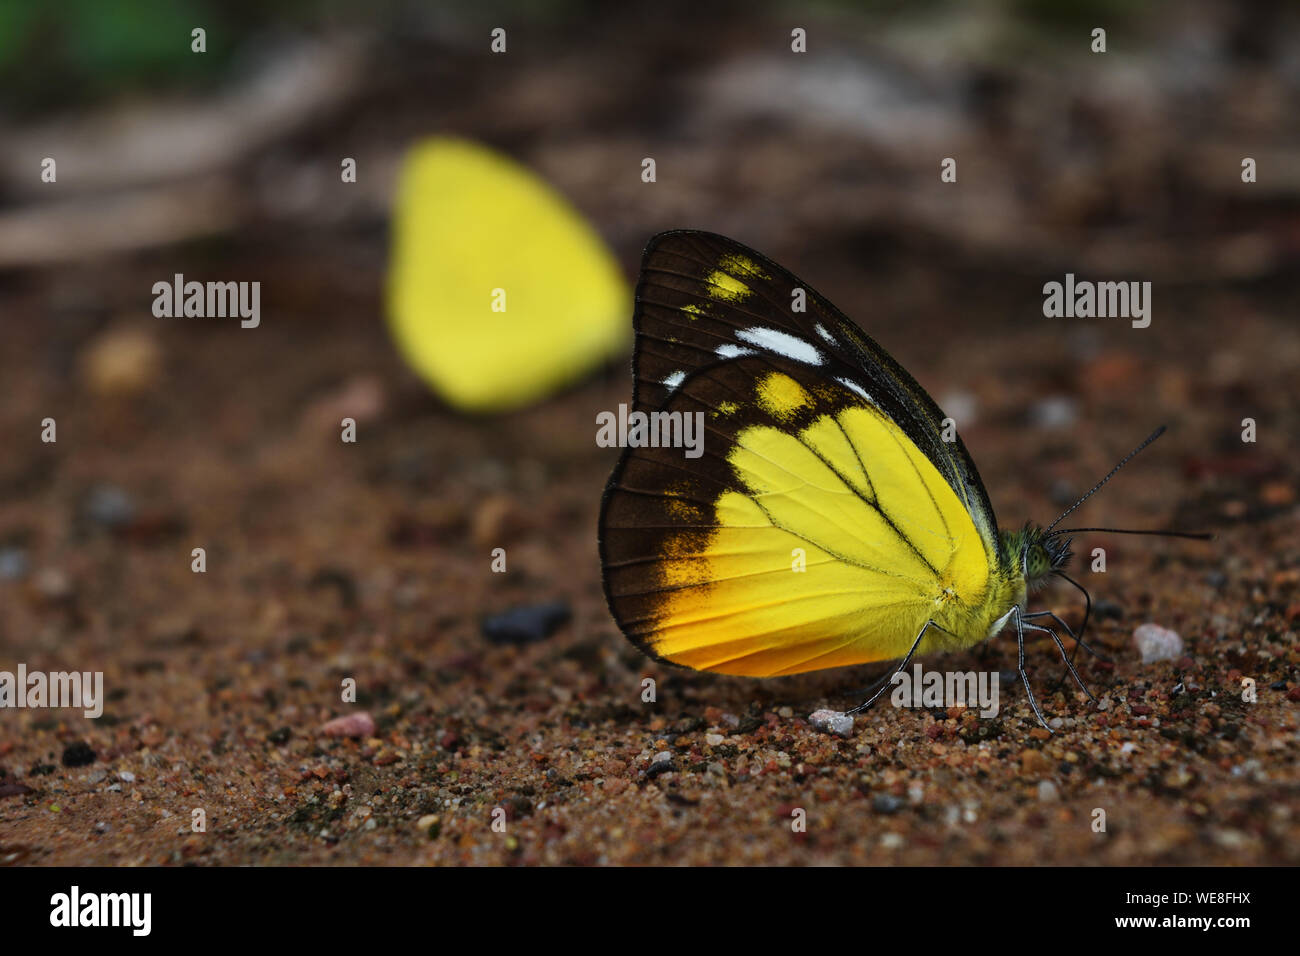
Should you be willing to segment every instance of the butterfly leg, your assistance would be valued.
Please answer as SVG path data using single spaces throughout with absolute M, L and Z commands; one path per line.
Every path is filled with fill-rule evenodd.
M 1065 630 L 1068 635 L 1081 647 L 1095 658 L 1108 663 L 1113 663 L 1112 659 L 1099 652 L 1084 641 L 1080 635 L 1075 633 L 1071 627 L 1054 612 L 1049 610 L 1042 610 L 1022 615 L 1026 621 L 1042 618 L 1049 618 Z
M 1049 634 L 1054 640 L 1069 671 L 1079 686 L 1093 703 L 1097 703 L 1096 699 L 1082 680 L 1074 666 L 1059 636 L 1053 629 L 1035 624 L 1025 623 L 1025 629 Z
M 860 693 L 868 697 L 873 695 L 891 680 L 897 670 L 891 670 L 882 675 L 881 677 L 871 682 L 869 686 L 860 692 L 851 692 L 855 694 Z
M 1085 609 L 1078 637 L 1071 632 L 1071 636 L 1076 638 L 1076 646 L 1070 654 L 1070 663 L 1072 663 L 1079 647 L 1083 646 L 1092 654 L 1102 660 L 1110 661 L 1081 640 L 1082 636 L 1086 631 L 1091 614 L 1092 604 L 1090 593 L 1081 584 L 1059 570 L 1054 573 L 1081 592 L 1085 599 Z M 1065 683 L 1066 673 L 1062 673 L 1056 684 L 1058 689 Z M 1067 626 L 1067 631 L 1071 630 Z
M 859 713 L 869 708 L 884 692 L 890 685 L 894 676 L 906 669 L 928 629 L 932 627 L 940 627 L 930 619 L 922 628 L 913 642 L 907 654 L 896 668 L 886 676 L 881 685 L 867 700 L 846 712 L 850 715 Z
M 1013 609 L 1018 641 L 1018 670 L 1027 693 L 1028 699 L 1035 714 L 1042 725 L 1049 733 L 1053 733 L 1043 716 L 1031 689 L 1025 668 L 1024 627 L 1021 610 L 1017 604 Z

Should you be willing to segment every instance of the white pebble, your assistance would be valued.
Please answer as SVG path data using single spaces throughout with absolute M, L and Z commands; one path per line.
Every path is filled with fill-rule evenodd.
M 720 734 L 712 733 L 705 736 L 705 741 L 708 746 L 715 747 L 721 745 L 725 738 Z
M 1059 796 L 1059 791 L 1055 784 L 1049 780 L 1042 780 L 1038 785 L 1038 797 L 1040 801 L 1047 802 L 1053 802 L 1057 800 Z
M 844 737 L 850 736 L 854 725 L 854 717 L 846 713 L 827 709 L 821 709 L 809 715 L 809 721 L 813 727 L 824 732 L 832 733 Z
M 1034 425 L 1047 429 L 1060 429 L 1071 425 L 1078 419 L 1078 405 L 1074 400 L 1064 396 L 1047 396 L 1031 407 L 1029 417 Z
M 1136 628 L 1134 635 L 1134 642 L 1141 656 L 1143 663 L 1174 659 L 1182 653 L 1183 642 L 1180 636 L 1175 632 L 1151 623 L 1145 623 Z

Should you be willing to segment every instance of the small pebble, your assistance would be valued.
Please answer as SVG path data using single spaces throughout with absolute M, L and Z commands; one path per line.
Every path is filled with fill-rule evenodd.
M 1029 415 L 1030 421 L 1034 426 L 1047 429 L 1059 429 L 1074 424 L 1078 417 L 1078 405 L 1073 399 L 1063 396 L 1050 396 L 1042 399 L 1031 407 Z
M 82 379 L 91 391 L 101 395 L 133 394 L 147 391 L 158 377 L 162 366 L 162 351 L 153 336 L 143 329 L 124 327 L 104 332 L 91 341 L 80 357 Z
M 875 812 L 883 814 L 892 814 L 897 812 L 904 807 L 905 801 L 901 798 L 892 794 L 878 794 L 873 800 L 872 805 Z
M 671 760 L 671 755 L 665 755 L 670 758 L 666 760 L 659 760 L 657 757 L 646 770 L 644 776 L 651 779 L 656 777 L 660 774 L 670 772 L 674 770 L 674 766 Z
M 558 601 L 545 604 L 518 607 L 484 619 L 481 626 L 483 634 L 489 642 L 499 645 L 523 645 L 541 641 L 550 636 L 569 620 L 571 612 L 566 602 Z
M 67 746 L 63 752 L 61 762 L 65 767 L 76 767 L 89 765 L 95 761 L 96 757 L 95 751 L 84 741 L 77 741 Z
M 129 771 L 121 771 L 118 775 L 119 780 L 129 783 L 136 781 L 135 775 Z
M 28 562 L 26 554 L 22 549 L 11 547 L 0 549 L 0 579 L 7 580 L 16 580 L 25 576 L 28 569 Z
M 1120 604 L 1103 598 L 1099 598 L 1092 603 L 1092 617 L 1103 620 L 1108 619 L 1119 620 L 1123 618 L 1124 614 L 1124 609 Z
M 129 524 L 135 516 L 135 506 L 130 496 L 119 487 L 109 484 L 99 484 L 90 490 L 83 504 L 83 511 L 86 517 L 95 523 L 111 528 L 118 528 Z
M 852 731 L 854 724 L 854 717 L 846 713 L 827 709 L 822 709 L 816 711 L 809 716 L 809 722 L 816 729 L 843 737 L 848 737 Z
M 1181 655 L 1183 650 L 1183 642 L 1180 636 L 1175 632 L 1151 623 L 1141 625 L 1135 630 L 1133 638 L 1143 663 L 1150 663 L 1158 661 L 1175 659 Z
M 1059 791 L 1055 784 L 1049 780 L 1041 780 L 1038 785 L 1038 799 L 1043 802 L 1055 802 L 1059 797 Z
M 724 741 L 725 738 L 720 734 L 706 734 L 705 741 L 708 746 L 715 747 L 721 745 Z
M 335 718 L 325 723 L 321 728 L 321 733 L 331 736 L 362 738 L 373 736 L 376 729 L 375 721 L 368 712 L 364 711 Z

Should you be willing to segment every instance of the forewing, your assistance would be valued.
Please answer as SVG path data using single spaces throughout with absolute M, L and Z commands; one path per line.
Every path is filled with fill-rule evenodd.
M 692 373 L 721 360 L 756 355 L 785 359 L 855 392 L 877 406 L 933 464 L 971 516 L 992 560 L 998 553 L 997 523 L 983 485 L 960 436 L 948 443 L 942 439 L 943 413 L 907 371 L 812 287 L 763 255 L 721 235 L 696 231 L 672 231 L 653 237 L 645 251 L 636 295 L 634 373 L 634 409 L 650 412 L 663 407 L 673 393 Z

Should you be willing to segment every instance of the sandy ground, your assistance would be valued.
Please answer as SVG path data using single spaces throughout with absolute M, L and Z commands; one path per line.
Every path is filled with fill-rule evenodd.
M 27 864 L 623 864 L 630 863 L 1279 864 L 1300 862 L 1296 623 L 1300 616 L 1300 522 L 1296 505 L 1297 339 L 1291 298 L 1277 293 L 1165 292 L 1152 329 L 1137 333 L 1099 320 L 1053 323 L 988 291 L 927 258 L 884 274 L 789 244 L 766 248 L 858 317 L 941 400 L 973 411 L 964 433 L 1004 526 L 1050 519 L 1157 423 L 1172 429 L 1082 512 L 1088 522 L 1215 531 L 1214 543 L 1086 536 L 1074 550 L 1107 547 L 1106 574 L 1076 568 L 1098 602 L 1093 639 L 1115 662 L 1082 662 L 1101 709 L 1070 688 L 1053 690 L 1062 668 L 1049 642 L 1028 648 L 1036 687 L 1058 733 L 1038 729 L 1017 683 L 1006 683 L 999 717 L 876 706 L 845 740 L 810 728 L 805 717 L 819 706 L 847 707 L 879 669 L 847 670 L 762 682 L 689 673 L 649 662 L 624 641 L 603 605 L 594 540 L 599 495 L 616 453 L 594 445 L 595 413 L 627 399 L 631 380 L 621 364 L 536 409 L 474 421 L 444 410 L 401 365 L 379 320 L 379 264 L 340 250 L 218 252 L 224 273 L 289 277 L 267 292 L 263 327 L 245 331 L 229 320 L 152 320 L 136 301 L 178 258 L 11 278 L 2 286 L 0 470 L 0 668 L 103 670 L 108 701 L 98 721 L 64 710 L 0 712 L 0 862 Z M 523 646 L 490 644 L 480 632 L 484 614 L 564 600 L 573 619 L 547 639 Z M 1179 632 L 1187 646 L 1175 660 L 1141 664 L 1132 631 L 1148 620 Z M 1006 635 L 977 651 L 943 660 L 953 669 L 1014 670 L 1015 641 Z M 369 712 L 376 729 L 359 739 L 325 736 L 327 719 Z M 96 391 L 93 354 L 118 350 L 126 373 Z M 1077 624 L 1078 596 L 1066 588 L 1040 597 Z M 212 266 L 211 250 L 191 250 L 176 267 L 197 273 Z M 359 441 L 341 444 L 337 421 L 357 417 Z M 508 574 L 490 573 L 492 548 L 507 548 Z M 1259 442 L 1241 443 L 1241 418 L 1258 420 Z M 57 419 L 57 444 L 38 441 L 43 417 Z M 657 679 L 658 701 L 641 702 L 645 676 Z M 339 701 L 344 679 L 356 679 L 357 703 Z M 206 548 L 206 573 L 190 571 L 194 547 Z M 1257 702 L 1242 701 L 1242 678 L 1255 680 Z M 206 833 L 190 832 L 195 808 L 205 811 Z M 631 269 L 639 252 L 632 242 L 618 250 Z

